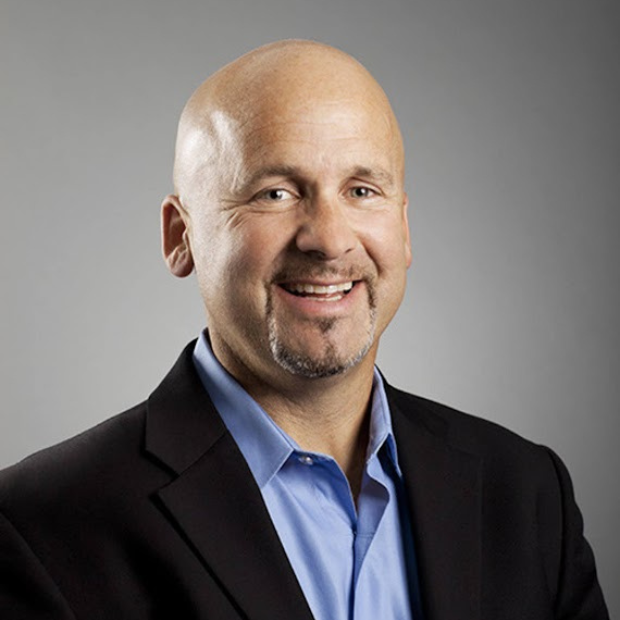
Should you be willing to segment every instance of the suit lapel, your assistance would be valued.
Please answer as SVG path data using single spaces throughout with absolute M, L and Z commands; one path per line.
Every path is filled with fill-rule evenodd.
M 270 518 L 259 489 L 243 457 L 207 395 L 195 371 L 191 357 L 193 345 L 189 345 L 176 365 L 149 400 L 146 435 L 146 450 L 177 475 L 169 485 L 159 491 L 158 496 L 171 519 L 182 532 L 188 543 L 245 617 L 251 620 L 288 620 L 292 618 L 312 620 L 312 615 Z
M 478 620 L 480 616 L 481 562 L 481 490 L 480 459 L 449 445 L 446 439 L 447 427 L 445 421 L 428 409 L 424 400 L 405 394 L 386 386 L 398 449 L 398 457 L 404 476 L 412 525 L 423 607 L 426 611 L 426 620 Z

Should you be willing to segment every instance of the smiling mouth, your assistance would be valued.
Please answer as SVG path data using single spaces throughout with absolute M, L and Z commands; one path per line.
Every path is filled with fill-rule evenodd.
M 357 281 L 349 281 L 336 284 L 328 284 L 324 285 L 304 283 L 284 283 L 280 285 L 284 290 L 293 295 L 310 299 L 314 301 L 327 302 L 333 302 L 341 300 L 344 296 L 348 295 L 357 283 Z

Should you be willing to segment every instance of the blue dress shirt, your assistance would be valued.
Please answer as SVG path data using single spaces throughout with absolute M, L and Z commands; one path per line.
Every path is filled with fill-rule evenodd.
M 417 586 L 411 581 L 415 573 L 413 548 L 389 410 L 381 376 L 375 369 L 369 444 L 357 509 L 346 477 L 334 459 L 326 455 L 304 451 L 288 436 L 219 363 L 203 332 L 194 350 L 194 362 L 201 379 L 213 402 L 244 456 L 258 485 L 277 532 L 313 614 L 317 620 L 418 620 L 420 614 L 410 611 L 418 608 Z

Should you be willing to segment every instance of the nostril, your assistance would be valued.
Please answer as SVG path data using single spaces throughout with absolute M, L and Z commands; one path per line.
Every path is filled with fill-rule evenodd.
M 296 239 L 297 248 L 301 251 L 312 255 L 323 260 L 331 260 L 347 253 L 353 249 L 357 242 L 356 236 L 343 214 L 338 215 L 332 212 L 330 215 L 324 214 L 308 220 L 300 227 Z

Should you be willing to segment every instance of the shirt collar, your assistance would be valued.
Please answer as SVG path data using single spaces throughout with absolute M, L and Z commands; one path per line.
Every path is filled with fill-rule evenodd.
M 295 452 L 300 451 L 298 444 L 281 429 L 265 411 L 224 368 L 213 353 L 205 331 L 197 341 L 193 355 L 194 364 L 202 382 L 228 430 L 232 435 L 248 464 L 261 490 L 280 469 L 290 456 Z M 383 446 L 398 476 L 402 477 L 398 463 L 396 447 L 392 429 L 390 412 L 381 375 L 375 367 L 373 381 L 373 390 L 369 444 L 367 452 L 367 461 L 377 456 Z
M 367 461 L 376 456 L 384 445 L 387 456 L 394 468 L 398 476 L 402 479 L 402 473 L 398 463 L 397 449 L 392 427 L 391 415 L 383 380 L 381 375 L 377 368 L 374 368 L 371 412 L 370 433 L 367 454 Z

